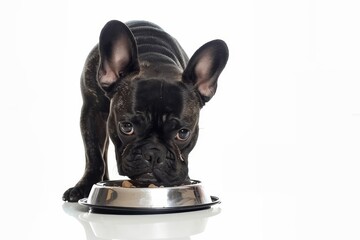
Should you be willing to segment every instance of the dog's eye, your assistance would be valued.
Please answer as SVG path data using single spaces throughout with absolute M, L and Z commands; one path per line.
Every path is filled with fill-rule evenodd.
M 119 125 L 120 131 L 125 134 L 128 135 L 132 135 L 134 132 L 134 128 L 132 124 L 133 123 L 127 122 L 120 122 Z
M 178 140 L 184 141 L 188 139 L 190 135 L 190 131 L 187 129 L 182 129 L 180 130 L 179 130 L 175 138 Z

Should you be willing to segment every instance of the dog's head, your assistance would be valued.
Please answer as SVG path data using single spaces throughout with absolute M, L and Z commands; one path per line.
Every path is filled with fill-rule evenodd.
M 226 44 L 220 40 L 211 41 L 200 47 L 190 59 L 185 69 L 170 65 L 152 65 L 139 59 L 137 45 L 132 33 L 126 25 L 117 21 L 110 21 L 102 30 L 99 43 L 100 61 L 98 73 L 98 82 L 111 101 L 108 123 L 108 132 L 115 146 L 118 167 L 119 173 L 139 182 L 152 183 L 159 185 L 169 186 L 180 185 L 188 180 L 188 155 L 195 145 L 197 140 L 199 128 L 198 129 L 199 112 L 202 106 L 212 98 L 216 90 L 218 77 L 225 66 L 228 58 L 228 50 Z

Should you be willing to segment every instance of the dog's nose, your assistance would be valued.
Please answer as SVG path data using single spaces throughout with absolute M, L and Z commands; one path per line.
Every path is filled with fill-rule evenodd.
M 153 165 L 155 164 L 159 164 L 162 160 L 161 161 L 162 157 L 161 157 L 162 155 L 161 150 L 154 144 L 148 144 L 142 147 L 142 153 L 144 160 L 148 161 L 149 162 Z
M 159 154 L 159 150 L 150 150 L 143 153 L 143 155 L 144 159 L 149 162 L 153 164 L 157 164 L 161 162 L 161 155 Z

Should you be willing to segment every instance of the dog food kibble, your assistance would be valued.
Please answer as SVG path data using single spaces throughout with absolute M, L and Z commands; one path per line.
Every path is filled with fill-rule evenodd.
M 135 186 L 129 181 L 126 180 L 122 182 L 122 187 L 127 188 L 135 188 Z
M 158 186 L 152 183 L 148 185 L 144 184 L 146 183 L 137 182 L 130 180 L 124 180 L 123 182 L 122 180 L 121 187 L 126 188 L 158 188 L 160 187 L 161 188 L 165 186 Z

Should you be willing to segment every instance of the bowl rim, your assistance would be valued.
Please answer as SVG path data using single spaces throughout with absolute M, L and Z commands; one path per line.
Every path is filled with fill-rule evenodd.
M 192 211 L 202 210 L 210 208 L 214 205 L 222 203 L 219 198 L 211 195 L 211 203 L 206 203 L 195 205 L 184 206 L 170 207 L 132 207 L 114 206 L 110 206 L 91 204 L 87 202 L 88 198 L 79 199 L 78 204 L 85 206 L 89 208 L 90 212 L 96 213 L 115 214 L 155 214 L 172 213 L 176 213 Z
M 202 186 L 202 182 L 198 180 L 192 179 L 190 179 L 190 184 L 183 185 L 177 186 L 173 186 L 167 187 L 163 186 L 155 187 L 151 188 L 153 187 L 123 187 L 120 185 L 106 185 L 109 183 L 120 183 L 120 184 L 124 181 L 129 181 L 132 179 L 121 179 L 117 180 L 111 180 L 101 181 L 94 184 L 92 185 L 101 188 L 106 188 L 117 189 L 117 188 L 131 191 L 136 190 L 142 190 L 147 189 L 151 190 L 166 189 L 181 189 L 194 187 L 198 186 Z

